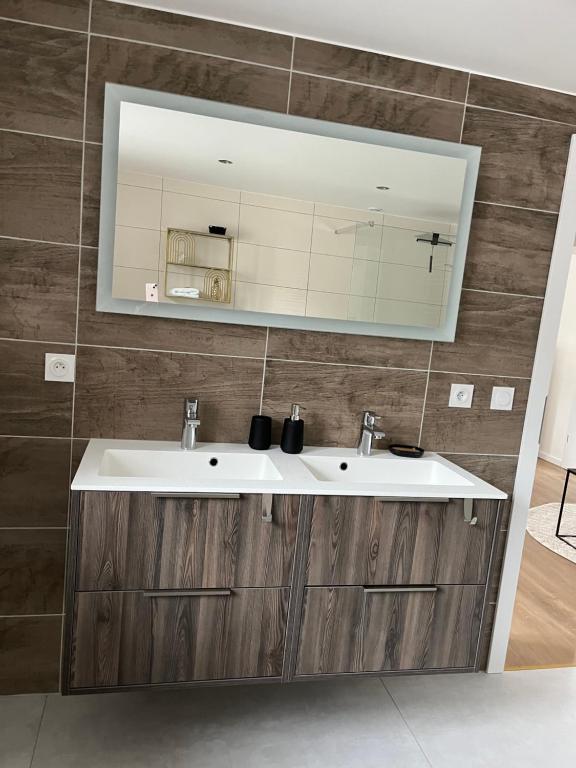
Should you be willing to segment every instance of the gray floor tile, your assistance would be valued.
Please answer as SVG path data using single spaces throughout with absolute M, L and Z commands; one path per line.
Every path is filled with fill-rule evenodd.
M 55 696 L 49 698 L 32 768 L 154 768 L 158 766 L 178 768 L 428 768 L 429 764 L 420 750 L 380 681 L 367 679 L 295 684 L 290 686 L 261 686 L 101 695 L 62 698 Z
M 416 738 L 435 768 L 574 768 L 576 761 L 573 736 L 576 730 L 576 669 L 557 669 L 505 673 L 501 675 L 452 675 L 386 679 L 385 683 Z
M 44 706 L 45 696 L 41 695 L 0 696 L 0 768 L 29 768 Z

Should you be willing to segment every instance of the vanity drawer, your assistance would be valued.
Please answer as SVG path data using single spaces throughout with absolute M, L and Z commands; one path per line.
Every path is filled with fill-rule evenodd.
M 186 682 L 208 680 L 282 676 L 289 589 L 273 589 L 200 590 L 193 594 L 156 591 L 148 592 L 99 592 L 77 593 L 75 597 L 73 634 L 70 663 L 70 689 Z
M 77 575 L 75 588 L 79 590 L 170 589 L 289 586 L 291 581 L 300 497 L 248 495 L 232 497 L 161 497 L 145 493 L 87 492 L 82 494 L 79 515 Z
M 474 667 L 484 594 L 483 587 L 471 585 L 460 586 L 394 587 L 379 588 L 349 587 L 310 587 L 306 589 L 296 671 L 296 676 L 338 673 L 391 671 Z
M 314 585 L 442 584 L 480 584 L 486 581 L 494 532 L 498 511 L 498 501 L 474 501 L 474 508 L 477 524 L 472 526 L 464 520 L 464 500 L 440 501 L 389 501 L 366 497 L 317 496 L 313 507 L 307 569 L 307 584 Z

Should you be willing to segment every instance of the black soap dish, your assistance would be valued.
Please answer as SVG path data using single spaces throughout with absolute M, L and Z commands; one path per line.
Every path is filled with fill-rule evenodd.
M 420 447 L 407 445 L 398 444 L 389 446 L 390 452 L 396 456 L 407 458 L 418 458 L 422 457 L 424 453 L 424 449 Z

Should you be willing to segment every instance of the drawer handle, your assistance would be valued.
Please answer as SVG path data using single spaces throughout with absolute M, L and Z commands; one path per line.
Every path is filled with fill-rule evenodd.
M 142 596 L 146 598 L 168 598 L 191 597 L 223 597 L 232 595 L 232 589 L 200 589 L 198 590 L 159 590 L 143 591 Z
M 375 497 L 376 502 L 409 502 L 438 503 L 449 503 L 451 498 L 443 497 L 426 498 L 420 497 L 403 497 L 383 496 Z
M 151 495 L 154 498 L 168 498 L 166 499 L 175 498 L 200 499 L 240 499 L 241 495 L 238 493 L 184 493 L 162 493 L 152 492 Z
M 438 591 L 438 587 L 433 585 L 429 586 L 397 586 L 375 587 L 363 587 L 365 593 L 422 593 L 429 592 L 433 593 Z

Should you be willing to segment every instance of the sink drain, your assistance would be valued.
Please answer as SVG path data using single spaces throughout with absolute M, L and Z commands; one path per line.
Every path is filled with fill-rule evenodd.
M 214 467 L 218 465 L 218 459 L 214 457 L 209 460 L 209 465 Z

